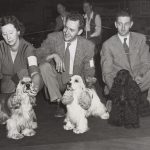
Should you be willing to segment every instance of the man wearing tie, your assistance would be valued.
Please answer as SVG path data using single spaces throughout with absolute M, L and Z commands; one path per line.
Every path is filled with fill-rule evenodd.
M 93 79 L 94 82 L 95 71 L 94 62 L 93 63 L 94 49 L 95 47 L 93 43 L 87 40 L 80 36 L 83 30 L 84 26 L 84 20 L 83 16 L 77 13 L 73 13 L 67 16 L 66 24 L 63 30 L 63 32 L 58 32 L 50 33 L 47 38 L 42 44 L 40 49 L 37 51 L 37 55 L 38 59 L 40 62 L 40 68 L 44 83 L 45 83 L 46 87 L 47 87 L 51 102 L 58 102 L 58 106 L 61 106 L 60 105 L 62 94 L 66 88 L 66 85 L 72 75 L 77 74 L 81 76 L 86 80 L 87 79 Z M 64 114 L 62 110 L 58 107 L 59 108 L 55 116 L 58 117 L 62 117 Z
M 101 61 L 102 71 L 103 81 L 106 83 L 105 92 L 107 95 L 112 85 L 114 77 L 115 77 L 117 72 L 122 69 L 127 69 L 130 73 L 141 89 L 143 91 L 147 90 L 149 91 L 150 86 L 150 62 L 149 47 L 146 43 L 146 38 L 143 34 L 132 32 L 130 32 L 131 27 L 133 26 L 133 22 L 132 17 L 130 13 L 126 11 L 121 11 L 117 14 L 115 24 L 116 29 L 117 27 L 118 33 L 107 40 L 103 43 L 101 54 Z M 147 100 L 150 101 L 150 91 L 148 94 Z

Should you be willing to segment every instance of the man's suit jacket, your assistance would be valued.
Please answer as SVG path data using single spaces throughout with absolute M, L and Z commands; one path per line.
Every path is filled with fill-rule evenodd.
M 133 78 L 134 78 L 139 75 L 141 76 L 145 74 L 150 68 L 150 63 L 149 48 L 147 44 L 146 43 L 146 39 L 144 35 L 139 33 L 132 32 L 130 33 L 129 44 L 129 53 L 131 65 L 129 63 L 122 44 L 121 41 L 117 35 L 112 36 L 111 38 L 104 42 L 101 52 L 101 62 L 103 79 L 109 89 L 111 88 L 113 80 L 116 75 L 117 72 L 122 69 L 126 69 L 129 70 Z
M 91 76 L 91 77 L 95 76 L 95 67 L 93 66 L 91 66 L 91 62 L 93 59 L 94 53 L 94 49 L 95 47 L 93 43 L 83 38 L 84 37 L 77 36 L 77 45 L 74 62 L 73 70 L 73 74 L 77 74 L 85 77 L 87 76 Z M 56 53 L 63 59 L 65 52 L 65 44 L 62 32 L 53 32 L 55 33 L 50 33 L 47 38 L 42 44 L 40 49 L 37 50 L 37 55 L 39 63 L 41 63 L 46 60 L 45 59 L 46 56 L 51 54 Z

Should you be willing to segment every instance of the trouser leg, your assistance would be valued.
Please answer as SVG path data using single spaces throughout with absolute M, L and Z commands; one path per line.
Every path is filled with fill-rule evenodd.
M 54 67 L 55 66 L 53 66 L 49 63 L 43 63 L 45 64 L 41 64 L 40 67 L 41 74 L 43 79 L 44 83 L 48 89 L 49 94 L 50 98 L 51 103 L 52 102 L 58 99 L 61 99 L 62 95 L 60 91 L 63 85 L 62 84 L 60 80 L 60 78 Z
M 141 84 L 139 85 L 141 89 L 142 92 L 149 90 L 148 91 L 147 101 L 148 99 L 150 102 L 150 71 L 148 71 L 143 78 L 143 80 Z

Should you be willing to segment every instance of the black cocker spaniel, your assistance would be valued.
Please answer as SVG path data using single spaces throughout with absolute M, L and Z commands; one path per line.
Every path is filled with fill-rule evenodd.
M 126 128 L 137 128 L 140 126 L 139 123 L 139 104 L 141 97 L 141 91 L 139 87 L 135 81 L 132 78 L 128 70 L 123 69 L 119 71 L 118 72 L 115 78 L 111 89 L 109 94 L 109 98 L 110 98 L 112 102 L 112 106 L 110 114 L 110 117 L 108 121 L 109 124 L 117 126 L 123 126 Z

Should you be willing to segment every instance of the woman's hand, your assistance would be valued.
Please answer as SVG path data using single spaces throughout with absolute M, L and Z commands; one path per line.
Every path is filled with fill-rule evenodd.
M 42 83 L 42 78 L 40 74 L 38 73 L 34 74 L 31 78 L 32 78 L 33 86 L 33 87 L 36 93 L 37 92 L 38 94 L 38 92 L 41 88 L 43 85 L 42 86 L 43 81 Z

